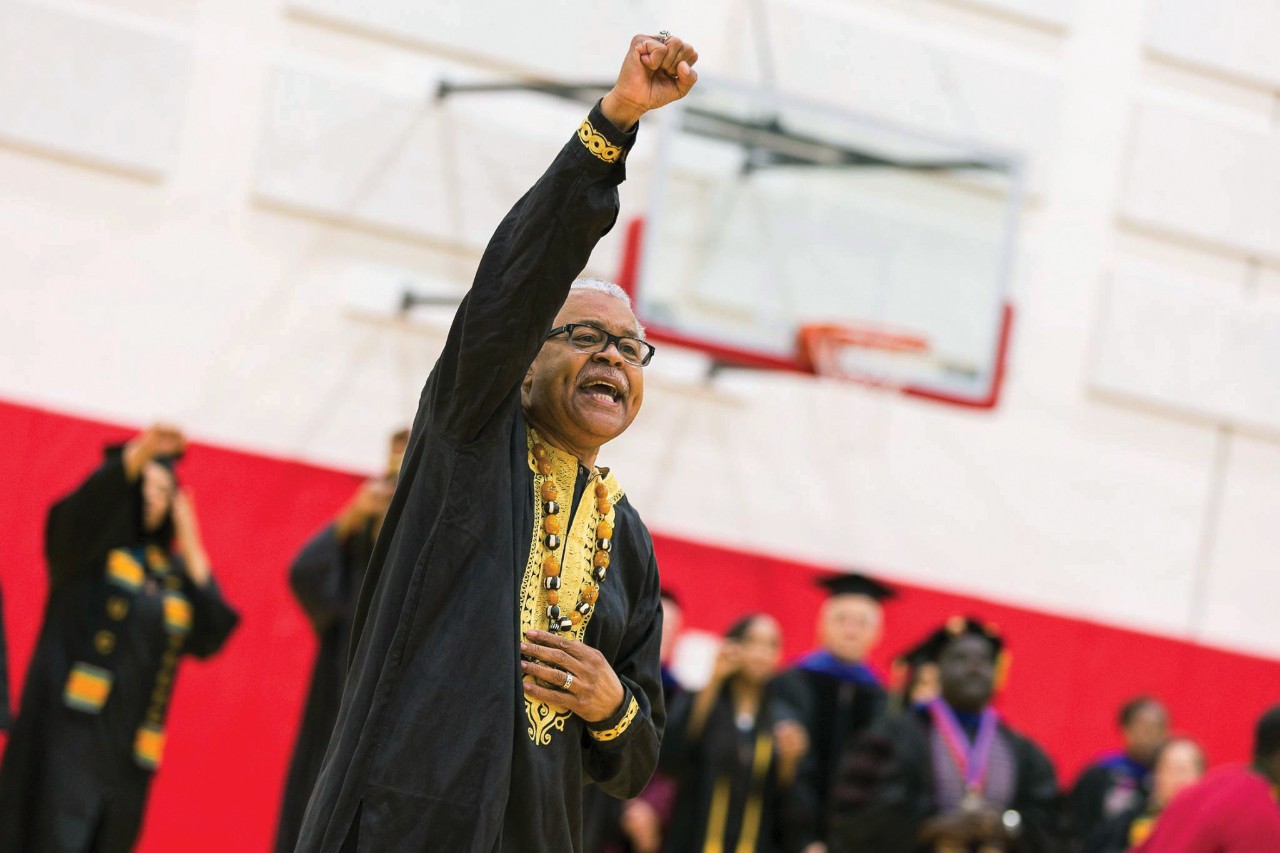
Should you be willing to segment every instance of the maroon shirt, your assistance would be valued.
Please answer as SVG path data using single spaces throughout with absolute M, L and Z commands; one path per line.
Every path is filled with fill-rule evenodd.
M 1206 775 L 1203 780 L 1176 796 L 1158 820 L 1152 835 L 1133 853 L 1260 853 L 1264 851 L 1280 851 L 1280 809 L 1270 783 L 1265 777 L 1245 766 L 1237 765 L 1217 769 Z

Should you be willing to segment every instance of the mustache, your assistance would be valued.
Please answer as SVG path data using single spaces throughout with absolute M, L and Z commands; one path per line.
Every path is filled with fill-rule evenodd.
M 594 367 L 587 366 L 579 375 L 578 387 L 582 388 L 598 381 L 607 381 L 613 385 L 623 394 L 629 393 L 630 387 L 628 379 L 622 372 L 606 367 Z

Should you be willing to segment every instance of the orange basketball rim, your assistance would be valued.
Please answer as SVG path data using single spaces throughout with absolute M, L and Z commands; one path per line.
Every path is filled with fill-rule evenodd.
M 848 349 L 873 350 L 892 355 L 915 356 L 926 355 L 930 350 L 929 340 L 921 335 L 909 332 L 845 323 L 822 322 L 801 325 L 797 337 L 797 348 L 800 358 L 808 364 L 815 374 L 858 381 L 862 377 L 846 368 L 842 355 Z

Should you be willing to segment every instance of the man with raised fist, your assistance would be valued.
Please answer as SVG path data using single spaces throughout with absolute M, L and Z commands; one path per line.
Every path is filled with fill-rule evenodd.
M 297 849 L 304 851 L 581 851 L 581 787 L 590 780 L 618 798 L 640 793 L 655 767 L 664 718 L 660 669 L 661 612 L 658 574 L 650 536 L 612 471 L 596 465 L 599 449 L 631 425 L 643 401 L 643 370 L 654 354 L 623 290 L 603 281 L 576 281 L 597 242 L 615 224 L 624 166 L 641 116 L 685 96 L 696 81 L 697 52 L 667 33 L 632 38 L 615 85 L 590 113 L 541 178 L 515 205 L 493 235 L 423 392 L 399 480 L 368 568 L 355 618 L 352 665 L 323 767 L 309 805 Z

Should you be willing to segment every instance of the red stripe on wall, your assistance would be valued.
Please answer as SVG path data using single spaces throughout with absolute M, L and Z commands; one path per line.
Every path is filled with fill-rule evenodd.
M 267 850 L 273 836 L 281 786 L 314 654 L 314 640 L 286 585 L 286 569 L 296 549 L 344 503 L 361 479 L 356 474 L 197 444 L 180 467 L 180 478 L 192 489 L 216 573 L 227 597 L 242 611 L 243 624 L 219 657 L 184 664 L 174 699 L 167 754 L 154 789 L 141 850 Z M 884 671 L 890 655 L 956 612 L 972 613 L 998 623 L 1009 639 L 1014 663 L 1000 704 L 1012 724 L 1042 742 L 1070 778 L 1092 754 L 1114 745 L 1113 711 L 1126 698 L 1142 691 L 1157 694 L 1169 702 L 1176 728 L 1202 739 L 1214 763 L 1246 757 L 1253 719 L 1280 696 L 1280 662 L 908 585 L 900 585 L 902 596 L 887 607 L 886 639 L 872 661 Z M 6 534 L 0 571 L 15 693 L 31 652 L 47 591 L 40 538 L 48 505 L 75 486 L 97 463 L 104 443 L 126 439 L 134 430 L 17 405 L 0 403 L 0 431 L 8 451 L 0 456 L 0 521 Z M 778 617 L 786 632 L 786 652 L 792 657 L 811 645 L 813 618 L 821 598 L 810 581 L 822 572 L 817 566 L 655 535 L 664 581 L 683 598 L 689 626 L 719 632 L 745 611 L 764 610 Z

